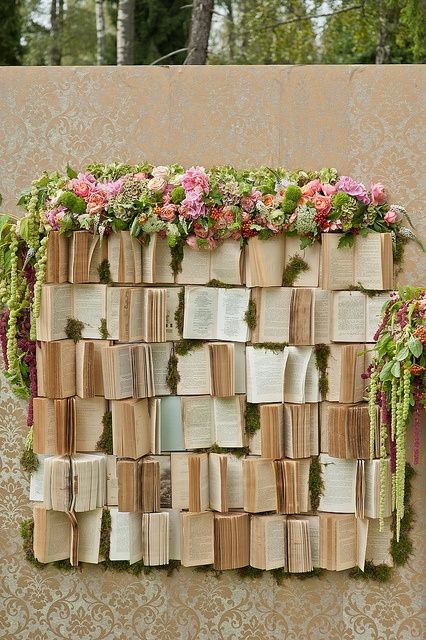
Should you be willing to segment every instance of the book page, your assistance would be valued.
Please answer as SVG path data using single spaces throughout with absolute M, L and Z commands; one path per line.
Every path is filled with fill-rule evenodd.
M 211 251 L 210 270 L 210 280 L 217 280 L 224 283 L 237 285 L 242 284 L 241 279 L 241 272 L 242 250 L 239 243 L 231 239 L 222 241 L 215 250 Z
M 265 516 L 265 565 L 266 570 L 283 567 L 286 567 L 286 518 L 282 515 L 278 514 L 274 515 Z
M 96 508 L 98 509 L 77 514 L 78 529 L 79 533 L 78 556 L 78 561 L 97 564 L 99 561 L 99 550 L 101 531 L 102 516 L 103 508 Z
M 152 343 L 150 344 L 152 355 L 153 370 L 154 388 L 156 396 L 166 396 L 170 395 L 170 390 L 166 382 L 167 377 L 168 365 L 173 345 L 169 342 L 163 343 Z
M 310 357 L 308 363 L 306 371 L 305 382 L 305 402 L 310 403 L 315 403 L 321 401 L 321 396 L 319 388 L 319 373 L 318 369 L 316 365 L 316 359 L 314 349 L 312 349 Z
M 384 530 L 380 533 L 379 526 L 379 519 L 369 519 L 365 561 L 372 561 L 375 565 L 385 564 L 389 566 L 393 566 L 393 560 L 390 551 L 391 541 L 393 537 L 392 524 L 392 518 L 389 517 L 384 520 Z
M 36 321 L 37 340 L 58 340 L 66 338 L 65 330 L 68 318 L 73 317 L 73 286 L 69 284 L 44 284 L 42 290 L 40 310 L 40 314 Z
M 73 317 L 84 323 L 82 331 L 82 337 L 86 339 L 95 339 L 101 337 L 100 332 L 101 319 L 106 317 L 106 293 L 107 285 L 99 284 L 81 284 L 77 285 L 73 285 L 74 305 Z
M 113 455 L 106 455 L 106 504 L 110 506 L 118 506 L 118 481 L 116 469 L 117 457 Z
M 217 315 L 217 331 L 216 335 L 217 339 L 235 342 L 245 342 L 248 338 L 248 327 L 244 317 L 247 310 L 250 297 L 250 290 L 246 288 L 238 288 L 232 289 L 218 288 Z
M 360 285 L 367 289 L 379 290 L 383 289 L 383 266 L 382 261 L 381 238 L 383 234 L 373 232 L 364 237 L 357 236 L 355 248 L 355 283 Z
M 209 470 L 209 508 L 218 511 L 222 511 L 222 501 L 221 497 L 222 491 L 222 483 L 224 480 L 221 475 L 221 464 L 222 454 L 211 453 L 209 456 L 209 462 L 208 466 Z
M 160 424 L 161 446 L 161 451 L 182 451 L 185 449 L 184 445 L 182 421 L 181 398 L 178 396 L 165 397 L 160 399 Z
M 354 249 L 349 247 L 338 248 L 338 244 L 342 235 L 337 233 L 324 233 L 322 236 L 322 253 L 323 277 L 322 288 L 333 290 L 345 290 L 350 284 L 355 284 L 354 277 Z
M 359 568 L 364 571 L 366 557 L 367 537 L 368 537 L 369 519 L 356 518 L 357 526 L 357 563 Z
M 366 304 L 366 296 L 362 293 L 358 291 L 340 291 L 332 293 L 332 307 L 333 311 L 332 318 L 332 332 L 331 339 L 335 342 L 361 342 L 365 340 Z
M 208 395 L 210 392 L 210 378 L 209 353 L 206 345 L 192 349 L 186 356 L 178 356 L 178 371 L 180 379 L 177 385 L 177 391 L 178 395 Z
M 213 399 L 209 396 L 191 396 L 182 398 L 182 416 L 185 449 L 206 448 L 210 447 L 213 443 L 214 420 L 213 415 Z
M 211 253 L 209 250 L 201 249 L 197 250 L 193 249 L 188 246 L 184 246 L 183 252 L 182 269 L 176 276 L 175 282 L 178 284 L 206 284 L 210 278 L 210 265 Z
M 305 402 L 305 382 L 308 366 L 312 353 L 312 347 L 302 347 L 290 346 L 285 349 L 288 353 L 288 357 L 285 370 L 284 383 L 284 398 L 285 402 L 301 403 Z
M 38 522 L 40 521 L 34 512 L 34 546 L 37 547 L 37 538 L 41 537 L 44 542 L 43 548 L 44 554 L 36 558 L 43 562 L 52 562 L 70 558 L 70 524 L 66 513 L 62 512 L 49 510 L 44 512 L 45 531 L 39 531 Z M 43 507 L 37 505 L 37 509 L 43 509 Z M 44 518 L 40 518 L 41 522 Z
M 213 398 L 213 422 L 214 442 L 221 447 L 230 448 L 243 446 L 243 417 L 241 414 L 241 405 L 239 396 L 234 396 L 227 398 L 221 398 L 217 397 Z
M 325 454 L 321 454 L 319 458 L 321 464 L 324 487 L 323 493 L 320 498 L 319 511 L 339 513 L 355 513 L 356 504 L 355 497 L 357 461 L 334 458 Z
M 320 520 L 319 516 L 315 515 L 306 515 L 300 516 L 296 515 L 291 517 L 295 519 L 300 519 L 307 520 L 309 524 L 309 538 L 310 542 L 311 554 L 312 563 L 313 567 L 320 567 Z
M 175 453 L 171 452 L 171 472 L 172 494 L 172 509 L 189 509 L 189 483 L 188 460 L 189 452 Z
M 170 560 L 180 560 L 181 556 L 180 552 L 181 550 L 181 512 L 176 509 L 166 508 L 168 509 L 160 509 L 169 514 L 169 556 Z
M 181 513 L 182 530 L 181 535 L 181 561 L 183 566 L 195 566 L 199 565 L 212 564 L 214 560 L 214 517 L 212 512 L 203 512 L 199 513 Z
M 37 456 L 38 462 L 38 466 L 37 470 L 32 472 L 30 478 L 30 483 L 29 500 L 36 502 L 43 502 L 43 491 L 44 471 L 44 467 L 45 459 L 51 457 L 50 455 L 46 455 L 38 454 Z
M 184 323 L 183 338 L 196 339 L 204 340 L 217 338 L 218 299 L 219 291 L 217 288 L 201 287 L 185 287 L 185 294 Z
M 335 558 L 335 567 L 337 571 L 348 569 L 357 566 L 358 562 L 357 535 L 357 519 L 353 516 L 345 516 L 343 517 L 336 518 L 335 523 L 336 529 L 335 533 L 336 537 Z
M 326 397 L 326 401 L 338 402 L 340 398 L 340 389 L 342 374 L 342 345 L 330 344 L 329 347 L 330 351 L 328 359 L 327 369 L 328 383 L 329 381 Z
M 315 242 L 304 249 L 300 249 L 300 238 L 296 236 L 285 236 L 285 247 L 286 263 L 287 265 L 292 256 L 298 255 L 308 264 L 309 268 L 307 271 L 302 271 L 297 277 L 293 286 L 298 287 L 318 287 L 319 280 L 321 245 L 319 242 Z
M 101 397 L 97 397 L 84 399 L 75 397 L 74 404 L 76 431 L 76 451 L 88 452 L 97 450 L 97 443 L 102 433 L 103 429 L 102 419 L 107 409 L 107 403 L 105 399 Z
M 227 492 L 228 508 L 231 509 L 243 509 L 243 471 L 242 466 L 243 460 L 231 454 L 227 454 L 227 484 L 226 488 Z
M 247 287 L 258 287 L 281 286 L 285 261 L 285 239 L 283 235 L 279 235 L 264 241 L 257 236 L 249 238 L 246 248 L 246 283 Z
M 120 323 L 121 295 L 122 287 L 107 287 L 107 310 L 106 314 L 107 322 L 107 328 L 109 336 L 112 340 L 119 340 L 120 334 Z
M 179 295 L 181 291 L 181 287 L 169 287 L 165 289 L 166 291 L 166 341 L 176 341 L 180 339 L 179 331 L 176 324 L 175 315 L 177 309 L 179 305 Z
M 311 332 L 314 344 L 328 344 L 330 341 L 330 314 L 331 316 L 330 291 L 319 289 L 313 289 L 312 316 L 312 327 Z
M 370 343 L 374 341 L 374 336 L 380 324 L 381 320 L 382 310 L 384 306 L 389 300 L 389 293 L 384 293 L 375 296 L 366 298 L 366 317 L 365 340 L 366 342 Z
M 289 342 L 290 311 L 290 307 L 292 295 L 292 289 L 280 287 L 269 287 L 260 289 L 260 309 L 258 309 L 258 333 L 259 337 L 258 342 Z
M 283 402 L 283 397 L 284 375 L 288 354 L 288 347 L 278 352 L 266 349 L 259 349 L 249 346 L 246 349 L 247 377 L 247 401 L 253 403 Z

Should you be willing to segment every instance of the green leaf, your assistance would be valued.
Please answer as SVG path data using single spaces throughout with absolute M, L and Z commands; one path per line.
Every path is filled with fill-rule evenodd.
M 67 176 L 71 179 L 77 178 L 78 174 L 77 173 L 74 169 L 71 168 L 69 164 L 67 164 L 66 170 Z
M 402 361 L 406 359 L 409 354 L 409 348 L 408 346 L 404 346 L 396 355 L 396 360 L 398 361 Z
M 423 350 L 423 346 L 420 340 L 416 338 L 413 336 L 411 336 L 408 342 L 408 347 L 414 357 L 417 358 L 421 356 Z
M 392 375 L 391 371 L 394 364 L 394 361 L 390 361 L 385 364 L 379 376 L 381 381 L 385 381 L 390 380 L 392 379 Z
M 401 366 L 399 361 L 395 361 L 392 366 L 391 371 L 391 373 L 394 377 L 399 378 L 400 376 L 401 370 Z
M 338 244 L 338 248 L 349 248 L 354 246 L 355 240 L 355 236 L 351 234 L 349 235 L 343 235 L 340 239 Z
M 314 241 L 312 238 L 308 237 L 301 237 L 300 240 L 300 249 L 302 250 L 311 245 L 315 242 Z
M 19 231 L 20 236 L 28 243 L 29 239 L 29 218 L 22 218 L 20 222 Z
M 123 220 L 116 218 L 114 220 L 113 218 L 111 225 L 113 229 L 114 233 L 121 230 L 125 230 L 128 226 L 127 222 Z
M 30 189 L 24 189 L 21 193 L 20 197 L 17 203 L 18 206 L 24 206 L 27 200 L 30 195 L 31 191 Z
M 134 218 L 134 219 L 130 228 L 130 234 L 135 237 L 137 237 L 141 234 L 142 230 L 141 224 L 140 226 L 137 216 L 136 218 Z

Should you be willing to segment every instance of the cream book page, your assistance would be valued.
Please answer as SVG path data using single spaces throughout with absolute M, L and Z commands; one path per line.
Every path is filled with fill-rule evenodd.
M 102 515 L 103 509 L 98 507 L 97 509 L 77 514 L 78 530 L 79 534 L 78 555 L 78 561 L 97 564 L 100 560 L 99 555 L 99 550 L 101 530 Z
M 130 552 L 130 543 L 129 518 L 130 514 L 125 512 L 119 512 L 117 507 L 110 507 L 111 523 L 110 546 L 110 560 L 129 560 Z
M 390 300 L 388 292 L 370 297 L 366 297 L 366 317 L 365 340 L 368 344 L 374 341 L 374 336 L 381 322 L 382 310 L 385 304 Z
M 209 504 L 211 509 L 218 511 L 222 511 L 221 491 L 222 483 L 224 480 L 221 475 L 221 463 L 222 455 L 220 454 L 211 453 L 209 456 L 208 470 L 209 468 Z
M 286 265 L 292 257 L 296 255 L 300 256 L 308 265 L 309 269 L 300 273 L 296 279 L 293 286 L 299 287 L 318 287 L 319 281 L 320 261 L 321 245 L 318 241 L 304 249 L 300 249 L 300 238 L 296 236 L 285 236 L 285 243 Z
M 155 395 L 157 396 L 170 395 L 170 390 L 166 382 L 168 366 L 173 344 L 167 342 L 165 343 L 151 343 L 151 348 L 153 367 L 153 374 Z
M 259 334 L 258 342 L 289 342 L 290 311 L 290 307 L 292 295 L 292 289 L 280 287 L 269 287 L 260 289 L 260 309 L 258 310 Z
M 95 339 L 101 337 L 99 329 L 101 324 L 101 319 L 106 317 L 106 303 L 107 297 L 106 293 L 107 285 L 99 284 L 80 284 L 73 285 L 74 305 L 74 317 L 84 323 L 82 331 L 82 337 L 88 339 Z
M 213 443 L 214 420 L 213 415 L 213 399 L 209 396 L 192 396 L 182 398 L 181 402 L 184 439 L 184 445 L 186 449 L 205 448 L 210 447 Z
M 276 352 L 266 349 L 258 349 L 248 346 L 246 350 L 247 384 L 247 401 L 253 403 L 283 402 L 283 397 L 284 375 L 288 354 L 288 348 L 283 349 L 282 351 Z
M 38 463 L 38 469 L 32 472 L 30 478 L 30 483 L 29 500 L 36 502 L 43 502 L 43 491 L 44 469 L 45 459 L 51 457 L 51 456 L 39 454 L 37 455 Z
M 323 493 L 320 498 L 319 511 L 335 513 L 355 513 L 356 503 L 356 483 L 357 461 L 334 458 L 326 454 L 321 454 L 319 460 L 321 465 L 324 487 Z
M 145 299 L 144 292 L 144 288 L 140 287 L 135 287 L 130 289 L 130 304 L 128 321 L 129 325 L 129 341 L 142 341 L 144 337 L 142 318 L 144 317 Z
M 323 274 L 323 289 L 340 290 L 344 290 L 350 285 L 354 283 L 354 251 L 353 247 L 338 248 L 338 244 L 342 234 L 329 233 L 327 234 L 322 234 L 322 252 Z
M 133 396 L 133 381 L 131 361 L 129 348 L 126 346 L 118 347 L 116 354 L 117 361 L 116 376 L 116 383 L 118 380 L 119 393 L 119 397 L 124 398 Z
M 116 471 L 116 467 L 117 457 L 113 455 L 106 455 L 106 504 L 112 506 L 118 506 L 118 480 Z
M 142 523 L 142 514 L 136 513 L 129 513 L 129 563 L 132 564 L 141 560 L 143 556 L 143 546 Z
M 384 521 L 384 530 L 380 533 L 379 526 L 379 519 L 369 519 L 365 561 L 372 561 L 375 565 L 385 564 L 389 566 L 393 566 L 393 560 L 390 551 L 391 541 L 393 537 L 392 524 L 392 518 L 386 518 Z
M 313 289 L 312 314 L 311 334 L 313 337 L 314 344 L 328 344 L 330 340 L 331 307 L 330 292 L 322 289 Z
M 214 547 L 213 543 L 214 535 L 214 517 L 212 512 L 206 512 L 202 513 L 181 513 L 182 531 L 182 564 L 185 566 L 192 566 L 208 564 L 212 564 L 214 560 Z
M 189 452 L 177 453 L 171 452 L 171 473 L 172 495 L 172 505 L 173 509 L 188 509 L 189 503 L 189 486 L 188 463 Z
M 68 318 L 73 317 L 73 286 L 70 284 L 44 284 L 42 288 L 40 311 L 40 315 L 36 322 L 37 340 L 57 340 L 66 338 L 65 330 Z
M 314 350 L 310 347 L 311 353 L 308 363 L 306 371 L 305 382 L 305 402 L 310 403 L 315 403 L 320 402 L 321 398 L 319 387 L 319 373 L 318 369 L 316 365 L 316 359 Z
M 228 509 L 243 509 L 243 470 L 242 468 L 243 460 L 231 454 L 227 454 L 227 482 L 226 486 L 228 505 Z
M 183 250 L 182 270 L 176 276 L 175 282 L 178 284 L 206 284 L 210 278 L 210 267 L 211 251 L 204 249 L 193 249 L 186 245 Z
M 296 403 L 305 403 L 305 383 L 308 366 L 312 353 L 312 347 L 302 347 L 290 346 L 285 349 L 288 353 L 288 357 L 285 370 L 284 383 L 284 398 L 285 402 Z
M 232 289 L 218 288 L 217 314 L 216 312 L 217 324 L 216 335 L 217 339 L 235 342 L 245 342 L 248 338 L 248 326 L 244 318 L 247 311 L 250 297 L 250 290 L 246 288 L 236 288 Z
M 107 242 L 108 260 L 110 269 L 111 277 L 112 282 L 119 282 L 120 260 L 121 251 L 122 245 L 122 239 L 121 241 L 122 233 L 117 231 L 116 233 L 111 233 L 108 237 Z
M 364 237 L 357 235 L 355 247 L 355 283 L 360 285 L 367 289 L 379 290 L 383 288 L 383 266 L 382 261 L 381 238 L 383 234 L 373 232 Z
M 357 532 L 357 523 L 356 519 L 349 516 L 344 518 L 338 518 L 336 522 L 336 546 L 335 548 L 336 570 L 344 570 L 358 565 Z
M 196 287 L 189 286 L 185 288 L 185 299 L 184 322 L 183 338 L 198 339 L 204 340 L 209 339 L 215 339 L 217 335 L 218 301 L 218 288 Z
M 202 395 L 208 395 L 210 392 L 210 372 L 209 355 L 207 345 L 201 347 L 195 348 L 184 356 L 178 356 L 178 371 L 180 376 L 180 380 L 177 385 L 177 391 L 178 395 L 191 395 L 195 394 Z
M 241 411 L 241 404 L 239 395 L 225 398 L 216 397 L 212 399 L 213 419 L 212 429 L 214 434 L 213 441 L 220 446 L 226 448 L 243 447 L 243 417 Z
M 166 290 L 166 341 L 176 341 L 180 339 L 180 335 L 177 326 L 175 318 L 175 314 L 178 308 L 179 304 L 179 295 L 182 289 L 179 287 L 168 287 Z
M 118 340 L 120 336 L 119 332 L 120 326 L 121 292 L 123 287 L 107 287 L 107 310 L 106 314 L 107 322 L 107 328 L 110 340 Z
M 169 556 L 170 560 L 180 560 L 181 556 L 180 554 L 181 540 L 181 525 L 180 518 L 181 514 L 179 510 L 175 509 L 167 508 L 160 511 L 168 513 L 169 519 Z
M 369 519 L 356 518 L 357 530 L 357 563 L 359 568 L 364 571 L 366 556 L 367 538 L 368 540 Z
M 320 567 L 320 521 L 319 516 L 315 515 L 296 515 L 291 517 L 295 519 L 300 519 L 307 520 L 309 524 L 309 538 L 311 551 L 311 555 L 312 563 L 313 567 Z
M 47 511 L 46 516 L 45 547 L 46 553 L 46 561 L 51 562 L 64 559 L 68 559 L 70 555 L 70 539 L 71 529 L 68 517 L 65 513 L 56 511 Z
M 276 568 L 285 567 L 286 563 L 286 517 L 278 514 L 276 515 L 265 516 L 265 542 L 265 564 L 267 570 Z
M 246 283 L 247 287 L 254 287 L 281 286 L 285 261 L 285 239 L 283 235 L 281 235 L 265 240 L 261 240 L 257 236 L 249 239 L 246 248 Z
M 342 347 L 339 345 L 334 345 L 329 345 L 330 351 L 328 359 L 327 373 L 329 386 L 326 396 L 326 401 L 338 402 L 340 395 L 340 389 L 342 369 L 341 365 L 342 351 Z
M 76 429 L 76 450 L 85 452 L 96 451 L 98 441 L 102 432 L 102 420 L 103 416 L 107 410 L 107 401 L 101 397 L 95 397 L 86 399 L 74 398 L 74 405 Z
M 155 243 L 153 247 L 154 255 L 154 267 L 153 282 L 164 284 L 170 284 L 174 283 L 175 278 L 172 270 L 170 266 L 171 260 L 171 255 L 170 248 L 168 245 L 167 239 L 159 238 L 156 234 L 151 234 L 151 243 L 154 235 L 155 239 Z
M 333 311 L 332 316 L 332 332 L 331 339 L 335 342 L 361 342 L 365 340 L 366 308 L 366 296 L 362 293 L 358 291 L 340 291 L 332 293 L 332 307 Z
M 210 280 L 217 280 L 224 283 L 237 285 L 241 284 L 241 265 L 243 253 L 239 243 L 232 239 L 228 239 L 219 244 L 215 250 L 211 251 L 210 268 Z

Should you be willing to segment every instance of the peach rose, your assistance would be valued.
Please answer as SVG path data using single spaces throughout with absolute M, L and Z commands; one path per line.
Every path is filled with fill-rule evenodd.
M 75 179 L 73 182 L 72 188 L 74 193 L 78 196 L 84 198 L 88 198 L 91 192 L 91 187 L 89 183 L 87 181 L 83 180 Z
M 176 212 L 178 207 L 174 204 L 167 204 L 160 208 L 159 209 L 158 214 L 161 220 L 168 222 L 169 222 L 173 221 L 176 217 Z
M 267 194 L 262 197 L 262 202 L 268 207 L 272 206 L 272 205 L 274 201 L 274 195 L 272 194 Z
M 133 178 L 137 180 L 144 180 L 147 178 L 147 174 L 143 172 L 140 172 L 133 174 Z
M 331 208 L 331 198 L 328 196 L 324 196 L 317 194 L 311 199 L 318 213 L 322 213 L 322 214 L 326 215 L 330 212 Z
M 105 195 L 99 192 L 95 192 L 90 195 L 88 200 L 87 207 L 87 214 L 94 215 L 100 212 L 104 208 L 105 204 Z
M 165 178 L 158 176 L 160 177 L 154 177 L 148 181 L 148 182 L 147 186 L 149 190 L 161 193 L 166 189 L 167 185 L 167 181 Z
M 309 197 L 313 196 L 316 192 L 320 190 L 321 186 L 320 179 L 316 179 L 309 182 L 301 188 L 302 194 Z
M 167 181 L 169 176 L 169 168 L 166 166 L 158 166 L 153 168 L 152 173 L 153 177 L 157 178 L 162 178 Z

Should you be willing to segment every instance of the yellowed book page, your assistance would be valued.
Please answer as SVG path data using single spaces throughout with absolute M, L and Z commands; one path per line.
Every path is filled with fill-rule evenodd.
M 312 325 L 311 332 L 314 344 L 328 344 L 330 341 L 331 306 L 330 299 L 331 295 L 329 291 L 321 289 L 314 289 L 313 293 L 312 314 Z
M 122 246 L 121 236 L 123 232 L 116 232 L 111 234 L 107 239 L 108 263 L 109 261 L 110 273 L 112 282 L 118 283 L 121 282 L 120 277 L 120 259 L 122 255 L 121 245 Z
M 366 302 L 366 318 L 365 341 L 370 343 L 374 341 L 374 336 L 380 324 L 382 315 L 383 305 L 389 301 L 389 294 L 388 292 L 371 297 L 367 297 Z
M 260 302 L 258 338 L 257 342 L 289 342 L 290 307 L 292 292 L 292 288 L 274 287 L 269 287 L 260 289 Z
M 265 569 L 269 570 L 286 566 L 286 518 L 282 515 L 278 514 L 274 515 L 265 516 Z
M 302 271 L 297 277 L 293 286 L 299 287 L 318 287 L 319 281 L 320 263 L 321 245 L 318 241 L 304 249 L 300 249 L 300 238 L 286 236 L 285 241 L 286 265 L 291 258 L 296 255 L 300 256 L 308 265 L 309 269 L 306 271 Z
M 243 460 L 231 454 L 227 454 L 227 483 L 226 487 L 227 491 L 228 509 L 243 509 L 243 471 L 242 466 Z
M 102 514 L 103 508 L 96 508 L 98 509 L 77 514 L 78 529 L 79 533 L 78 556 L 79 562 L 84 562 L 96 564 L 100 561 L 99 554 L 99 550 L 101 531 Z
M 210 280 L 218 280 L 224 283 L 238 285 L 242 284 L 241 277 L 241 263 L 243 259 L 243 253 L 239 243 L 232 239 L 228 239 L 219 244 L 217 248 L 211 252 L 210 269 Z
M 177 387 L 177 391 L 178 395 L 208 395 L 210 392 L 210 376 L 209 355 L 207 345 L 201 347 L 195 348 L 184 356 L 178 356 L 178 370 L 180 377 Z
M 135 287 L 131 289 L 131 291 L 129 314 L 129 341 L 142 341 L 144 336 L 142 319 L 143 317 L 145 302 L 146 298 L 144 298 L 144 289 L 141 287 Z
M 166 341 L 176 341 L 180 339 L 180 335 L 177 326 L 175 315 L 179 305 L 179 295 L 182 289 L 179 287 L 166 287 Z
M 280 235 L 266 240 L 262 240 L 257 237 L 249 238 L 246 249 L 246 283 L 247 287 L 259 287 L 281 286 L 285 261 L 285 239 L 283 235 Z
M 282 351 L 274 352 L 268 349 L 258 349 L 248 346 L 246 350 L 247 402 L 254 403 L 282 402 L 284 391 L 284 376 L 288 354 L 288 348 L 283 349 Z
M 252 455 L 261 456 L 261 430 L 259 429 L 250 437 L 249 442 L 249 446 L 250 454 Z
M 365 340 L 366 308 L 366 296 L 362 293 L 358 291 L 340 291 L 332 293 L 332 307 L 333 311 L 332 318 L 332 332 L 331 339 L 335 342 L 361 342 Z
M 253 474 L 255 478 L 255 488 L 254 507 L 253 512 L 275 511 L 277 507 L 276 487 L 274 465 L 272 460 L 266 459 L 246 460 L 243 461 L 243 477 L 245 478 L 250 466 L 252 467 Z M 246 482 L 243 482 L 244 490 L 244 507 L 245 511 L 251 511 L 248 507 L 248 497 L 245 492 Z
M 320 521 L 319 516 L 306 514 L 307 515 L 300 516 L 296 515 L 291 518 L 298 519 L 302 519 L 308 521 L 309 525 L 309 536 L 311 551 L 311 555 L 312 563 L 313 567 L 320 567 Z
M 182 415 L 184 439 L 184 445 L 186 449 L 203 448 L 209 448 L 213 443 L 214 421 L 213 406 L 213 399 L 209 396 L 193 396 L 182 398 L 181 404 L 182 408 Z
M 316 365 L 316 359 L 315 352 L 313 348 L 311 348 L 311 354 L 308 362 L 305 379 L 305 402 L 310 403 L 315 403 L 321 401 L 321 396 L 319 388 L 319 373 L 318 369 Z
M 242 425 L 243 417 L 241 413 L 241 405 L 239 395 L 227 398 L 221 398 L 217 397 L 213 399 L 213 424 L 214 442 L 221 447 L 230 448 L 239 447 L 243 447 L 243 427 Z
M 385 564 L 389 566 L 393 566 L 393 560 L 390 551 L 391 541 L 393 537 L 392 524 L 392 518 L 386 518 L 384 521 L 384 529 L 381 533 L 379 519 L 371 519 L 369 520 L 365 561 L 371 561 L 376 565 Z
M 200 455 L 200 499 L 201 511 L 206 511 L 209 507 L 209 457 L 207 453 Z
M 74 309 L 73 316 L 85 324 L 82 330 L 82 337 L 85 339 L 95 339 L 101 337 L 99 329 L 101 324 L 101 319 L 106 317 L 106 292 L 107 286 L 102 284 L 81 284 L 77 285 L 73 285 L 74 305 Z
M 245 320 L 245 315 L 247 311 L 250 297 L 250 291 L 246 288 L 232 288 L 234 289 L 218 288 L 217 323 L 216 335 L 217 339 L 238 342 L 245 342 L 248 338 L 248 326 Z
M 321 454 L 319 458 L 321 465 L 324 486 L 323 493 L 320 498 L 319 511 L 338 513 L 355 513 L 356 503 L 356 479 L 357 461 L 334 458 L 326 454 Z
M 189 486 L 188 463 L 189 452 L 184 452 L 182 453 L 171 453 L 171 473 L 172 495 L 172 505 L 173 509 L 188 509 L 189 505 Z
M 182 270 L 176 276 L 175 282 L 178 284 L 206 284 L 210 279 L 210 267 L 211 251 L 203 249 L 197 250 L 193 249 L 186 245 L 183 250 Z
M 355 274 L 354 279 L 356 284 L 359 284 L 367 289 L 380 290 L 384 288 L 383 283 L 382 242 L 382 234 L 378 233 L 370 233 L 364 237 L 359 236 L 356 238 L 355 251 Z
M 366 557 L 366 550 L 367 544 L 369 523 L 369 519 L 365 518 L 356 518 L 357 528 L 357 564 L 360 569 L 364 572 Z
M 217 326 L 218 318 L 218 302 L 219 290 L 216 288 L 187 286 L 185 290 L 184 325 L 183 334 L 183 338 L 207 340 L 208 339 L 216 339 L 218 336 Z
M 322 254 L 323 272 L 322 289 L 343 290 L 354 283 L 354 275 L 355 271 L 354 264 L 354 248 L 348 247 L 338 248 L 338 244 L 342 234 L 328 233 L 330 234 L 322 234 Z
M 36 322 L 37 340 L 47 341 L 65 339 L 66 337 L 65 330 L 68 318 L 73 317 L 73 287 L 69 284 L 44 284 L 42 288 L 40 315 Z
M 357 519 L 353 516 L 345 516 L 347 517 L 338 518 L 336 522 L 336 570 L 340 571 L 354 567 L 358 565 L 357 534 Z
M 211 510 L 222 511 L 221 488 L 225 478 L 222 478 L 221 471 L 221 460 L 224 456 L 221 454 L 210 453 L 209 456 L 209 462 L 208 466 L 209 470 L 209 505 Z
M 127 263 L 126 280 L 136 284 L 142 283 L 142 246 L 140 241 L 128 232 L 128 250 L 126 246 L 126 248 L 132 256 L 132 260 Z
M 39 519 L 35 514 L 34 535 L 34 546 L 38 545 L 41 538 L 43 552 L 37 559 L 41 562 L 52 562 L 70 558 L 70 524 L 66 513 L 62 512 L 49 510 L 45 512 L 45 529 L 40 531 L 38 523 L 43 522 L 43 518 Z M 37 505 L 36 509 L 43 509 L 42 505 Z
M 180 560 L 181 556 L 181 512 L 177 509 L 166 508 L 168 509 L 161 509 L 161 513 L 162 512 L 168 513 L 169 519 L 169 556 L 170 560 Z
M 116 469 L 117 457 L 113 455 L 107 455 L 106 460 L 106 504 L 110 506 L 118 506 L 118 482 L 117 473 Z
M 39 454 L 37 456 L 38 464 L 38 468 L 31 473 L 30 480 L 29 500 L 36 502 L 43 502 L 43 493 L 44 473 L 44 469 L 45 459 L 51 456 L 47 455 Z
M 57 432 L 56 421 L 55 404 L 53 399 L 43 398 L 34 398 L 33 405 L 33 413 L 34 417 L 33 424 L 33 450 L 35 453 L 50 454 L 54 455 L 57 451 Z
M 212 564 L 214 560 L 214 517 L 212 512 L 206 512 L 202 513 L 181 513 L 182 531 L 181 536 L 181 562 L 183 566 L 195 566 L 199 565 Z
M 151 243 L 155 239 L 155 243 L 153 244 L 154 258 L 154 265 L 153 278 L 150 282 L 165 284 L 169 283 L 170 284 L 174 283 L 175 278 L 170 266 L 171 260 L 171 255 L 170 248 L 168 245 L 167 239 L 159 238 L 157 235 L 151 234 Z
M 166 382 L 168 366 L 172 348 L 172 344 L 169 342 L 164 343 L 151 343 L 151 348 L 153 367 L 154 384 L 155 394 L 156 396 L 170 395 L 170 390 Z
M 98 442 L 103 430 L 102 419 L 107 409 L 107 401 L 101 397 L 88 398 L 84 399 L 76 397 L 74 399 L 74 405 L 76 429 L 76 451 L 88 452 L 92 451 L 96 451 Z
M 120 336 L 119 327 L 120 329 L 120 310 L 121 306 L 120 302 L 122 287 L 108 287 L 107 290 L 107 311 L 106 311 L 107 327 L 109 338 L 113 340 L 119 340 Z
M 338 402 L 340 398 L 340 388 L 342 373 L 342 345 L 334 344 L 329 345 L 330 351 L 328 359 L 327 369 L 328 383 L 329 381 L 328 390 L 326 396 L 326 401 Z

